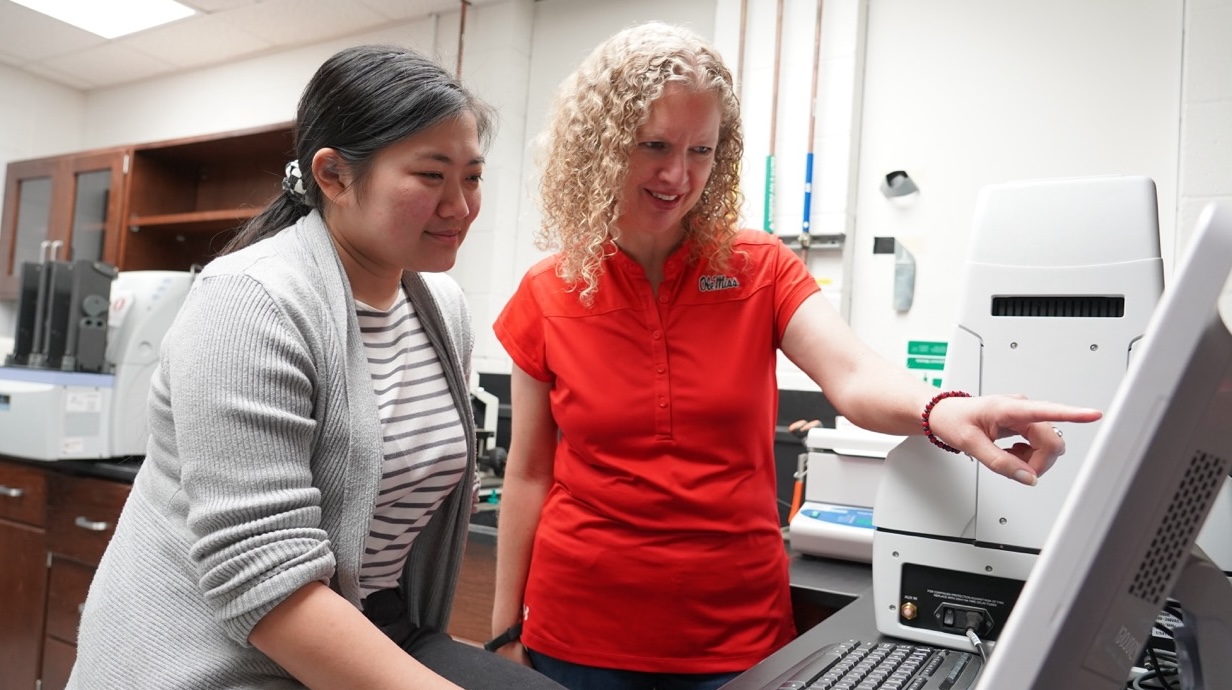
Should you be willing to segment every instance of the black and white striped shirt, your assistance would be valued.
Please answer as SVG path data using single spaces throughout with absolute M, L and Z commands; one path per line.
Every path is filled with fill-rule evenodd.
M 405 293 L 387 312 L 357 302 L 357 316 L 376 393 L 383 436 L 384 458 L 379 492 L 361 566 L 360 585 L 364 596 L 381 589 L 396 588 L 411 544 L 452 489 L 462 481 L 468 456 L 462 423 L 446 382 L 442 365 Z

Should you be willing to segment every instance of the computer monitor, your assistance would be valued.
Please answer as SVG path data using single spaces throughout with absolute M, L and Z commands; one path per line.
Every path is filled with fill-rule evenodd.
M 1186 609 L 1186 625 L 1197 632 L 1202 647 L 1195 688 L 1232 689 L 1232 583 L 1194 548 L 1196 537 L 1232 466 L 1232 335 L 1226 297 L 1223 316 L 1218 308 L 1232 265 L 1232 205 L 1210 205 L 1204 210 L 1189 246 L 1148 325 L 1141 347 L 1112 401 L 1081 470 L 978 683 L 978 690 L 1110 690 L 1124 687 L 1161 611 L 1171 596 Z

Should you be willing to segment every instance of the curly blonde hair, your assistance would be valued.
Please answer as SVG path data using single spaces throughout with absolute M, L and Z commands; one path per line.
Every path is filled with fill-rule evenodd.
M 685 238 L 693 241 L 693 260 L 703 255 L 719 268 L 728 265 L 740 215 L 739 168 L 743 147 L 739 102 L 730 72 L 715 49 L 692 31 L 656 21 L 626 28 L 599 45 L 558 88 L 543 151 L 544 161 L 540 186 L 543 222 L 536 234 L 536 246 L 543 251 L 559 251 L 557 274 L 579 292 L 583 303 L 591 303 L 601 275 L 606 243 L 621 212 L 619 195 L 628 173 L 628 164 L 638 128 L 646 122 L 651 105 L 661 96 L 667 83 L 682 84 L 697 92 L 715 92 L 721 108 L 721 122 L 712 173 L 696 205 L 683 218 Z

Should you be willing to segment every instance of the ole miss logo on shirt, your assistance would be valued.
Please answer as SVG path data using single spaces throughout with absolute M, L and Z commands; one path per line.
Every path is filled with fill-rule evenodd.
M 735 289 L 740 287 L 740 283 L 735 277 L 724 275 L 704 275 L 699 277 L 698 287 L 700 292 L 708 292 L 731 289 Z

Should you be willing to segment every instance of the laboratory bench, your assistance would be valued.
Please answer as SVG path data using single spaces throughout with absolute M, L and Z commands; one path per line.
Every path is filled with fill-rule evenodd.
M 73 663 L 80 612 L 95 569 L 110 538 L 141 460 L 40 462 L 0 456 L 0 553 L 4 553 L 4 565 L 0 569 L 0 669 L 0 690 L 39 688 L 50 690 L 64 687 Z
M 76 637 L 81 611 L 91 580 L 142 462 L 140 457 L 108 461 L 86 460 L 36 461 L 0 455 L 0 554 L 5 555 L 0 570 L 0 670 L 0 690 L 40 688 L 44 690 L 63 689 L 76 655 Z M 495 578 L 495 529 L 481 523 L 492 521 L 494 506 L 485 506 L 475 517 L 462 567 L 449 634 L 476 644 L 488 639 Z
M 76 655 L 76 634 L 82 605 L 92 578 L 141 463 L 140 457 L 115 461 L 31 461 L 0 455 L 0 550 L 5 556 L 0 572 L 0 669 L 0 689 L 40 687 L 44 690 L 63 688 Z M 792 553 L 790 563 L 793 608 L 800 637 L 729 684 L 725 690 L 757 688 L 824 643 L 875 634 L 871 604 L 871 567 L 866 564 L 808 557 Z M 490 636 L 490 615 L 494 596 L 496 539 L 494 506 L 483 506 L 473 519 L 448 632 L 456 638 L 478 644 Z

